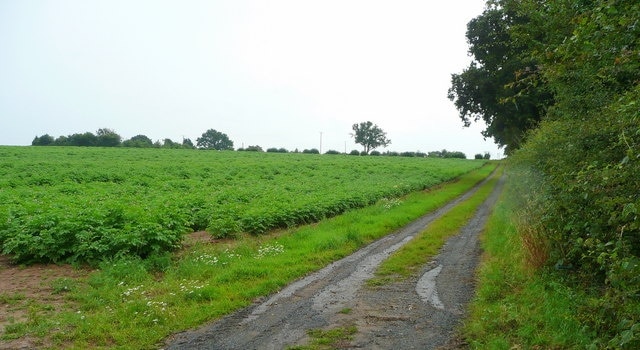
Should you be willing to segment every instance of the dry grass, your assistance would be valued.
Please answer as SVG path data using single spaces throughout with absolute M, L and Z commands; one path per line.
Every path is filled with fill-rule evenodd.
M 549 253 L 550 249 L 548 240 L 537 224 L 535 218 L 527 217 L 523 215 L 518 215 L 515 220 L 516 229 L 519 234 L 522 245 L 524 249 L 523 254 L 524 266 L 532 272 L 538 270 L 546 264 L 549 258 Z

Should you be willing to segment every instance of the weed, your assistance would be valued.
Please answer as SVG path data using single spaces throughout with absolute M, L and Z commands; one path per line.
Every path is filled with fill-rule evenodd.
M 52 293 L 54 294 L 58 294 L 67 293 L 72 291 L 76 288 L 77 284 L 77 281 L 71 278 L 68 278 L 64 277 L 62 278 L 58 278 L 54 280 L 51 282 L 51 286 L 53 290 Z
M 287 347 L 288 350 L 324 350 L 342 348 L 347 347 L 349 342 L 357 332 L 357 326 L 347 326 L 327 330 L 317 329 L 308 330 L 307 332 L 311 339 L 310 345 L 304 346 Z

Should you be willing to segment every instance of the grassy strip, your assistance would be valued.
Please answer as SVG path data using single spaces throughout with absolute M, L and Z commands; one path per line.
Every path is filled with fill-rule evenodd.
M 316 329 L 309 330 L 307 333 L 311 339 L 311 344 L 309 345 L 288 347 L 287 350 L 328 350 L 345 348 L 354 337 L 357 332 L 356 326 L 350 326 L 346 327 L 341 327 L 328 330 Z
M 459 180 L 430 191 L 418 192 L 399 199 L 384 200 L 373 206 L 348 212 L 342 215 L 319 223 L 260 237 L 248 236 L 218 244 L 197 245 L 183 252 L 177 257 L 168 255 L 154 256 L 144 260 L 134 258 L 106 263 L 84 281 L 57 288 L 66 294 L 69 304 L 63 312 L 50 312 L 44 317 L 35 317 L 23 324 L 16 323 L 13 328 L 22 332 L 4 334 L 8 338 L 26 335 L 47 336 L 53 348 L 110 348 L 139 349 L 156 348 L 163 339 L 173 333 L 194 327 L 248 305 L 257 297 L 273 293 L 294 280 L 331 262 L 348 255 L 360 247 L 408 223 L 426 212 L 434 210 L 463 193 L 487 176 L 496 166 L 495 162 L 462 176 Z
M 485 349 L 542 348 L 548 349 L 569 348 L 587 348 L 594 336 L 581 323 L 578 316 L 578 310 L 588 297 L 583 290 L 568 287 L 559 272 L 547 269 L 535 271 L 527 266 L 523 242 L 510 217 L 512 210 L 504 196 L 494 210 L 481 239 L 484 252 L 483 261 L 479 269 L 477 294 L 470 307 L 469 317 L 465 322 L 462 332 L 473 349 Z
M 422 267 L 431 258 L 436 255 L 447 239 L 461 230 L 475 214 L 476 210 L 486 199 L 490 194 L 502 173 L 501 168 L 475 193 L 469 198 L 456 206 L 441 217 L 435 220 L 423 231 L 412 240 L 397 251 L 380 265 L 373 278 L 368 281 L 368 285 L 373 286 L 387 283 L 402 278 L 406 278 Z

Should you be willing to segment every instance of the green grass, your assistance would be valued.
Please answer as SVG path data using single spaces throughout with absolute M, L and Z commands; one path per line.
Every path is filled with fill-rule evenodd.
M 288 347 L 287 350 L 327 350 L 343 348 L 353 337 L 357 332 L 357 326 L 348 326 L 346 327 L 333 328 L 328 330 L 318 329 L 312 329 L 307 332 L 311 340 L 309 345 Z
M 224 241 L 214 244 L 201 244 L 176 254 L 173 258 L 161 255 L 145 260 L 129 258 L 103 262 L 98 269 L 85 280 L 74 283 L 64 280 L 55 282 L 57 291 L 63 292 L 71 306 L 61 313 L 49 317 L 50 323 L 48 338 L 54 348 L 101 348 L 146 349 L 157 348 L 162 340 L 173 333 L 192 328 L 220 317 L 250 304 L 255 298 L 273 293 L 296 279 L 350 254 L 362 246 L 403 226 L 426 212 L 434 210 L 464 192 L 483 179 L 497 166 L 494 162 L 463 176 L 458 180 L 427 191 L 416 192 L 395 201 L 383 200 L 372 206 L 350 211 L 338 216 L 313 224 L 260 236 L 240 235 L 237 239 Z
M 384 261 L 376 271 L 375 276 L 366 283 L 371 286 L 384 284 L 402 278 L 406 278 L 425 265 L 430 259 L 436 255 L 448 238 L 458 233 L 474 215 L 479 205 L 483 203 L 493 190 L 503 171 L 499 170 L 470 197 L 457 205 L 448 212 L 428 225 L 423 231 Z
M 546 268 L 539 270 L 532 270 L 526 263 L 525 250 L 521 239 L 511 220 L 512 210 L 504 195 L 493 213 L 481 239 L 484 252 L 483 261 L 479 269 L 477 294 L 470 307 L 469 317 L 464 323 L 462 333 L 472 349 L 545 349 L 588 348 L 594 336 L 583 324 L 579 317 L 579 310 L 589 298 L 585 291 L 571 287 L 564 281 L 566 277 L 563 273 Z

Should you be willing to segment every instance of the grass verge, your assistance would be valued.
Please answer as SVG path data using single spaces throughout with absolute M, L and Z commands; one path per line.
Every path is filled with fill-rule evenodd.
M 191 328 L 220 317 L 250 304 L 255 298 L 273 293 L 298 278 L 349 254 L 366 244 L 403 226 L 420 216 L 434 210 L 463 193 L 489 175 L 497 167 L 495 162 L 462 176 L 458 180 L 428 191 L 419 192 L 397 199 L 384 200 L 373 206 L 348 212 L 342 215 L 318 223 L 259 237 L 243 236 L 237 239 L 218 243 L 197 245 L 175 256 L 165 255 L 151 257 L 145 260 L 134 258 L 105 262 L 87 278 L 71 285 L 68 280 L 59 282 L 56 289 L 63 292 L 69 303 L 64 311 L 47 316 L 47 322 L 24 324 L 24 328 L 46 325 L 47 343 L 53 348 L 70 348 L 75 349 L 96 348 L 145 349 L 157 348 L 166 337 L 176 332 Z M 44 337 L 39 333 L 25 331 L 24 335 Z M 4 336 L 11 337 L 6 331 Z
M 448 238 L 456 234 L 471 220 L 477 209 L 490 195 L 502 173 L 502 169 L 500 169 L 470 197 L 456 206 L 439 218 L 435 220 L 424 230 L 413 239 L 393 254 L 381 264 L 375 273 L 375 277 L 367 281 L 368 286 L 382 285 L 399 279 L 406 278 L 422 267 L 430 259 L 436 255 Z
M 588 298 L 585 291 L 568 286 L 566 273 L 546 268 L 536 270 L 530 268 L 524 243 L 511 219 L 513 210 L 503 194 L 493 213 L 481 238 L 481 242 L 484 252 L 482 262 L 479 268 L 477 294 L 470 306 L 468 319 L 464 323 L 462 334 L 473 349 L 539 349 L 588 348 L 594 335 L 579 320 L 579 310 Z

